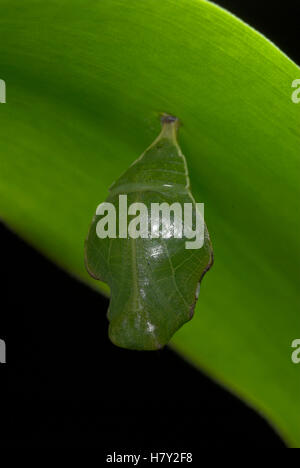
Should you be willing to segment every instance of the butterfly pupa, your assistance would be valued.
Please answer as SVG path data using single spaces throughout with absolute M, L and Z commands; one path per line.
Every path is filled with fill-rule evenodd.
M 187 248 L 187 238 L 180 236 L 180 219 L 178 225 L 178 217 L 188 205 L 192 207 L 191 229 L 196 232 L 197 206 L 191 193 L 186 161 L 177 142 L 178 119 L 168 115 L 163 115 L 161 133 L 139 158 L 111 185 L 106 202 L 99 205 L 91 225 L 85 244 L 85 262 L 87 270 L 94 278 L 105 282 L 109 285 L 111 293 L 110 303 L 107 315 L 109 322 L 109 337 L 114 344 L 121 347 L 138 350 L 156 350 L 167 344 L 175 332 L 186 322 L 192 318 L 199 291 L 200 282 L 213 263 L 213 251 L 208 231 L 204 222 L 202 244 L 201 248 Z M 170 207 L 169 218 L 164 218 L 163 208 Z M 153 206 L 159 216 L 155 218 L 152 211 Z

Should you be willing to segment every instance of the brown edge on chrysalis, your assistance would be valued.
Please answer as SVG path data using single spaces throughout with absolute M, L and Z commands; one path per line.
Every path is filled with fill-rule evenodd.
M 104 281 L 100 278 L 102 277 L 97 277 L 90 268 L 88 263 L 87 254 L 87 245 L 90 232 L 91 229 L 95 221 L 96 217 L 96 215 L 94 215 L 91 222 L 89 227 L 87 236 L 84 241 L 84 265 L 87 272 L 92 278 L 99 281 Z
M 198 285 L 200 287 L 202 280 L 206 273 L 210 270 L 214 263 L 214 254 L 212 250 L 211 251 L 211 255 L 209 264 L 207 266 L 203 272 L 197 284 L 197 288 L 198 290 Z M 196 292 L 194 301 L 190 308 L 190 319 L 192 319 L 194 315 L 195 307 L 197 303 L 198 299 L 198 295 Z

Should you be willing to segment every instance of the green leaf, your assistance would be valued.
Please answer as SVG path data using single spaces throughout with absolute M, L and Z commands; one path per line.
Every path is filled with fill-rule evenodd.
M 180 142 L 183 153 L 187 155 L 194 198 L 205 203 L 205 217 L 214 247 L 215 261 L 213 272 L 205 282 L 193 320 L 180 329 L 172 343 L 181 354 L 239 395 L 265 415 L 290 445 L 300 446 L 300 428 L 299 367 L 291 362 L 291 344 L 299 333 L 299 234 L 300 106 L 291 100 L 292 82 L 300 76 L 300 69 L 265 38 L 223 10 L 208 2 L 197 0 L 163 0 L 100 0 L 1 0 L 0 78 L 6 81 L 8 103 L 0 105 L 1 158 L 0 165 L 0 215 L 12 228 L 61 266 L 91 284 L 95 283 L 85 271 L 83 261 L 83 243 L 89 223 L 99 201 L 104 200 L 109 186 L 154 139 L 159 130 L 158 113 L 163 112 L 178 116 L 182 123 Z M 197 389 L 196 399 L 201 397 L 201 389 Z
M 162 119 L 163 126 L 160 135 L 148 148 L 110 188 L 110 193 L 105 203 L 99 205 L 94 216 L 85 247 L 86 266 L 92 277 L 109 283 L 111 295 L 108 317 L 110 322 L 109 335 L 112 342 L 119 346 L 132 349 L 147 350 L 158 349 L 167 344 L 175 332 L 193 316 L 201 280 L 212 264 L 213 260 L 212 248 L 208 232 L 190 191 L 186 161 L 175 138 L 179 120 L 166 114 Z M 136 215 L 133 220 L 129 215 Z M 188 214 L 189 206 L 190 210 L 191 219 Z

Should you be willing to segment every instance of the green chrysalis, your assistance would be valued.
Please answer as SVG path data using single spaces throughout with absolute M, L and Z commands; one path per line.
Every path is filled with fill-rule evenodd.
M 160 134 L 150 146 L 109 189 L 109 195 L 105 202 L 99 205 L 91 225 L 85 245 L 85 262 L 88 272 L 96 279 L 106 282 L 111 288 L 111 298 L 107 315 L 109 320 L 109 336 L 112 342 L 121 347 L 139 350 L 153 350 L 161 348 L 168 343 L 174 333 L 186 322 L 192 318 L 201 280 L 213 263 L 213 250 L 207 229 L 202 217 L 202 248 L 195 248 L 190 236 L 199 231 L 197 222 L 200 218 L 198 208 L 190 191 L 186 162 L 177 142 L 178 119 L 165 114 L 162 118 L 162 129 Z

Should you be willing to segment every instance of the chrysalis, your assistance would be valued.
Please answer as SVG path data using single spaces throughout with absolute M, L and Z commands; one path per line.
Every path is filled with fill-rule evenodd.
M 190 191 L 186 162 L 176 139 L 179 119 L 165 114 L 162 118 L 162 129 L 160 134 L 150 146 L 109 189 L 109 195 L 104 203 L 99 205 L 91 225 L 85 245 L 85 261 L 88 272 L 96 279 L 106 282 L 111 288 L 111 298 L 107 315 L 109 320 L 109 336 L 112 342 L 121 347 L 139 350 L 156 350 L 167 344 L 174 333 L 186 322 L 192 318 L 199 291 L 200 281 L 213 263 L 213 253 L 208 231 Z M 198 242 L 200 238 L 198 220 L 202 221 L 202 242 Z

